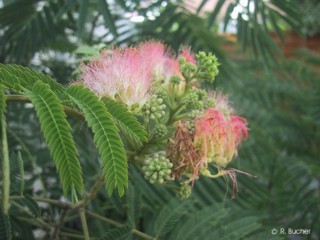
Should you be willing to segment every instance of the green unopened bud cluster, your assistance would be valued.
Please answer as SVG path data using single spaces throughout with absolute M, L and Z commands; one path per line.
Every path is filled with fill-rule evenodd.
M 182 184 L 179 189 L 177 193 L 176 192 L 176 196 L 180 199 L 184 199 L 188 198 L 191 194 L 191 186 L 188 184 Z
M 217 58 L 211 53 L 206 54 L 205 52 L 199 52 L 196 56 L 197 58 L 199 67 L 198 68 L 197 76 L 199 80 L 208 81 L 206 82 L 213 83 L 215 79 L 219 72 L 218 67 L 220 65 L 218 62 Z
M 162 88 L 159 88 L 155 93 L 157 97 L 158 98 L 162 98 L 164 100 L 168 97 L 168 93 L 166 89 Z
M 196 88 L 189 92 L 187 96 L 185 98 L 185 102 L 187 106 L 188 107 L 192 109 L 201 110 L 203 110 L 207 104 L 206 105 L 207 99 L 207 94 L 204 90 Z
M 198 109 L 194 110 L 193 109 L 190 113 L 189 111 L 188 117 L 194 119 L 201 116 L 203 112 L 203 110 L 199 110 Z
M 179 85 L 181 80 L 179 76 L 175 75 L 173 75 L 170 79 L 170 83 L 174 84 L 175 85 Z
M 163 98 L 156 96 L 154 96 L 150 98 L 150 99 L 142 108 L 142 110 L 146 115 L 150 117 L 150 119 L 158 119 L 162 118 L 165 114 L 165 110 L 166 106 L 164 103 Z
M 216 101 L 213 99 L 209 98 L 205 101 L 204 102 L 204 107 L 205 109 L 210 107 L 214 107 L 216 105 Z
M 144 163 L 144 165 L 142 169 L 144 173 L 145 178 L 152 184 L 156 183 L 160 183 L 161 184 L 167 181 L 172 179 L 171 174 L 173 166 L 169 159 L 162 155 L 158 154 L 154 154 L 153 156 L 146 159 Z
M 205 90 L 198 88 L 194 89 L 193 92 L 195 92 L 198 96 L 199 100 L 203 100 L 207 98 L 207 92 Z
M 196 102 L 200 100 L 199 99 L 198 94 L 194 91 L 190 92 L 185 98 L 185 101 L 187 105 L 192 105 Z
M 166 126 L 166 125 L 161 124 L 157 124 L 154 131 L 155 131 L 155 136 L 157 137 L 161 137 L 165 136 L 168 132 L 168 130 Z
M 190 62 L 187 62 L 185 58 L 183 57 L 182 56 L 179 60 L 180 68 L 181 73 L 188 79 L 191 75 L 197 71 L 198 67 L 194 64 Z
M 195 121 L 193 120 L 188 120 L 187 123 L 187 127 L 189 131 L 190 134 L 192 135 L 194 133 L 195 129 Z

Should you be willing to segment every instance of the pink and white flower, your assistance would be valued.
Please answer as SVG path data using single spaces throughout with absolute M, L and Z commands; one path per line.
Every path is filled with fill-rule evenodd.
M 202 157 L 202 163 L 206 165 L 209 162 L 213 162 L 220 167 L 224 167 L 233 160 L 237 153 L 237 148 L 241 141 L 245 139 L 248 135 L 247 122 L 244 118 L 237 116 L 232 115 L 228 118 L 220 111 L 215 108 L 210 108 L 206 110 L 203 116 L 195 121 L 195 130 L 194 143 L 199 152 Z

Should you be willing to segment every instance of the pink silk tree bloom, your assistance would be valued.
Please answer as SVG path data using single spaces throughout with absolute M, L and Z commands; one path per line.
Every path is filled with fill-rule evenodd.
M 212 162 L 216 163 L 220 167 L 225 167 L 236 156 L 237 152 L 237 148 L 241 141 L 245 139 L 248 135 L 248 130 L 246 126 L 247 122 L 244 118 L 237 116 L 231 116 L 228 118 L 221 112 L 214 108 L 210 108 L 206 110 L 203 116 L 195 121 L 195 131 L 194 142 L 195 146 L 199 149 L 199 153 L 202 157 L 202 161 L 205 166 L 208 162 Z
M 138 47 L 138 49 L 140 49 L 141 54 L 145 55 L 149 59 L 149 63 L 151 67 L 151 69 L 150 69 L 155 80 L 159 80 L 162 79 L 164 74 L 166 61 L 169 59 L 168 56 L 168 51 L 165 46 L 165 45 L 160 42 L 154 41 L 146 41 L 148 42 L 141 43 Z
M 99 58 L 93 61 L 87 65 L 83 65 L 83 71 L 82 78 L 85 86 L 86 86 L 96 93 L 100 97 L 109 97 L 117 100 L 131 106 L 138 103 L 140 107 L 149 99 L 152 94 L 152 89 L 151 89 L 155 76 L 163 71 L 163 66 L 166 59 L 165 52 L 165 48 L 163 44 L 156 42 L 146 42 L 135 48 L 113 49 L 109 52 L 102 52 Z

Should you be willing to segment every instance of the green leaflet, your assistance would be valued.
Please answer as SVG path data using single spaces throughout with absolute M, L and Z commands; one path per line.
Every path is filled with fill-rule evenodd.
M 141 207 L 142 209 L 141 202 L 141 193 L 139 190 L 139 188 L 135 187 L 130 181 L 129 184 L 128 190 L 126 195 L 127 199 L 128 206 L 127 207 L 127 217 L 128 221 L 127 225 L 130 227 L 136 227 L 141 217 Z
M 68 100 L 67 97 L 68 96 L 65 92 L 63 86 L 54 80 L 48 75 L 43 74 L 31 69 L 19 65 L 11 64 L 3 65 L 5 64 L 0 64 L 0 78 L 7 87 L 12 88 L 18 91 L 21 90 L 22 87 L 31 90 L 33 85 L 40 80 L 44 83 L 48 84 L 53 92 L 62 100 Z
M 41 215 L 41 211 L 37 203 L 31 196 L 27 195 L 23 196 L 19 199 L 14 201 L 16 202 L 30 211 L 31 214 L 35 217 L 40 217 Z
M 32 90 L 24 89 L 28 97 L 29 97 L 35 108 L 40 122 L 41 128 L 59 173 L 65 194 L 69 193 L 71 191 L 72 193 L 76 192 L 80 194 L 83 192 L 83 188 L 82 171 L 77 156 L 77 151 L 71 133 L 71 128 L 67 120 L 60 101 L 54 93 L 50 89 L 48 85 L 38 81 L 33 85 Z M 75 194 L 71 197 L 77 197 Z
M 142 143 L 147 141 L 148 140 L 146 131 L 144 128 L 138 121 L 127 109 L 123 104 L 117 103 L 117 102 L 113 100 L 108 98 L 105 98 L 101 101 L 103 101 L 109 112 L 112 115 L 113 119 L 117 125 L 125 134 L 128 137 L 133 141 L 139 145 L 142 145 Z
M 11 228 L 10 220 L 8 215 L 5 215 L 0 212 L 0 239 L 6 240 L 10 240 L 12 239 Z
M 112 117 L 103 103 L 95 94 L 88 89 L 81 86 L 71 86 L 67 88 L 67 92 L 72 100 L 77 104 L 85 116 L 89 126 L 91 127 L 94 134 L 94 140 L 99 150 L 102 160 L 102 170 L 105 177 L 108 194 L 111 195 L 114 189 L 117 189 L 120 196 L 123 196 L 125 189 L 128 185 L 128 166 L 124 147 L 117 130 L 118 130 L 113 121 Z
M 126 226 L 120 228 L 116 228 L 108 229 L 101 238 L 98 239 L 103 240 L 113 240 L 115 239 L 120 240 L 129 239 L 127 238 L 131 235 L 131 231 L 130 227 Z
M 171 201 L 162 207 L 162 209 L 158 212 L 154 225 L 155 232 L 157 236 L 161 236 L 172 230 L 176 223 L 180 220 L 181 216 L 188 212 L 187 209 L 189 207 L 190 203 L 189 201 L 184 201 L 182 202 L 178 200 L 174 199 L 171 200 Z

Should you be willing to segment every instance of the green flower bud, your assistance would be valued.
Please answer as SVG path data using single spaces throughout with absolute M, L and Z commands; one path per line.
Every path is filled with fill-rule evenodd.
M 151 183 L 159 183 L 161 184 L 167 181 L 172 180 L 171 174 L 173 165 L 170 161 L 169 159 L 162 155 L 156 154 L 152 155 L 154 156 L 149 157 L 145 160 L 144 165 L 141 170 L 144 172 L 144 177 Z
M 167 91 L 165 89 L 161 88 L 162 89 L 158 89 L 156 92 L 156 94 L 159 100 L 161 97 L 161 99 L 165 99 L 168 95 Z
M 160 119 L 165 115 L 165 111 L 163 111 L 166 107 L 166 105 L 162 102 L 164 102 L 163 98 L 156 96 L 154 96 L 149 99 L 149 100 L 142 108 L 142 112 L 149 117 L 151 118 L 149 119 Z
M 165 136 L 168 132 L 168 130 L 166 126 L 162 124 L 157 124 L 159 125 L 156 125 L 154 132 L 155 132 L 155 136 L 157 137 L 161 137 Z
M 199 100 L 203 100 L 207 98 L 207 92 L 206 91 L 202 89 L 197 88 L 193 90 L 198 96 Z
M 204 103 L 202 101 L 198 101 L 194 103 L 194 108 L 199 110 L 203 110 L 204 108 Z
M 173 75 L 172 77 L 171 75 L 170 82 L 173 84 L 178 85 L 179 84 L 181 80 L 179 76 Z
M 184 199 L 188 198 L 191 194 L 191 186 L 187 184 L 182 184 L 179 189 L 179 190 L 176 194 L 176 196 L 180 199 Z
M 199 101 L 199 98 L 197 93 L 193 91 L 191 92 L 185 97 L 185 101 L 188 106 L 189 104 L 189 106 L 194 104 L 195 102 Z
M 194 133 L 195 129 L 195 121 L 194 120 L 190 120 L 188 121 L 187 122 L 187 126 L 190 134 L 192 135 Z
M 213 83 L 215 79 L 219 72 L 218 67 L 220 65 L 216 57 L 210 53 L 207 54 L 203 52 L 199 52 L 196 56 L 198 61 L 198 69 L 197 76 L 200 81 L 206 81 L 210 83 Z
M 190 118 L 195 119 L 197 117 L 201 116 L 203 112 L 204 111 L 200 110 L 196 109 L 198 110 L 192 110 L 188 115 Z
M 184 57 L 180 57 L 179 60 L 178 60 L 180 65 L 181 65 L 185 63 L 186 63 L 186 58 Z
M 204 103 L 204 107 L 205 109 L 211 107 L 213 107 L 217 104 L 216 103 L 214 99 L 208 98 Z

